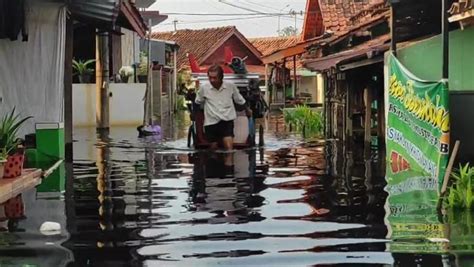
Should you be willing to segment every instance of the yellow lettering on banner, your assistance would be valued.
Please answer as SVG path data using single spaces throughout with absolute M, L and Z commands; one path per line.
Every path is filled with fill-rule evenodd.
M 439 104 L 441 100 L 439 94 L 434 100 L 435 104 L 426 93 L 423 99 L 416 95 L 414 91 L 414 83 L 410 80 L 404 86 L 397 78 L 396 74 L 392 74 L 390 81 L 389 94 L 393 97 L 398 100 L 404 105 L 405 109 L 419 119 L 428 123 L 439 129 L 445 133 L 449 131 L 449 112 Z

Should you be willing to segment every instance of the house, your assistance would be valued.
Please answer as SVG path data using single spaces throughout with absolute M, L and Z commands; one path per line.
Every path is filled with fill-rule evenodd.
M 90 21 L 99 23 L 103 29 L 109 29 L 108 40 L 110 53 L 109 54 L 109 75 L 115 81 L 121 66 L 129 66 L 138 62 L 138 50 L 133 48 L 137 43 L 138 38 L 145 38 L 146 33 L 148 26 L 138 9 L 131 1 L 112 1 L 103 7 L 109 9 L 109 12 L 101 13 L 94 2 L 87 2 L 76 0 L 72 7 L 80 10 L 75 17 L 77 22 L 74 27 L 73 59 L 80 60 L 96 59 L 96 49 L 97 25 Z M 94 77 L 90 82 L 95 83 Z M 75 82 L 77 82 L 77 77 L 75 77 Z
M 286 61 L 292 61 L 295 66 L 298 59 L 303 61 L 303 57 L 322 57 L 335 51 L 321 49 L 322 46 L 327 46 L 329 41 L 337 43 L 342 38 L 348 34 L 350 29 L 366 20 L 368 15 L 374 8 L 384 4 L 383 0 L 342 1 L 324 0 L 320 1 L 316 0 L 308 0 L 306 6 L 305 19 L 303 25 L 303 30 L 299 42 L 283 49 L 279 49 L 265 56 L 262 60 L 267 66 L 271 64 L 275 66 L 286 66 Z M 288 92 L 288 84 L 285 86 L 277 86 L 275 92 L 283 95 L 283 102 L 286 102 L 286 96 L 291 96 Z M 293 86 L 291 92 L 297 92 L 297 86 Z M 286 70 L 283 70 L 281 76 L 285 77 Z M 291 72 L 296 73 L 296 67 Z M 335 47 L 336 51 L 341 48 Z
M 22 117 L 33 116 L 22 129 L 20 136 L 35 132 L 35 124 L 44 121 L 48 132 L 54 132 L 46 145 L 47 149 L 39 151 L 40 137 L 36 141 L 36 149 L 27 146 L 27 153 L 32 150 L 37 151 L 36 163 L 30 158 L 32 164 L 48 162 L 47 168 L 51 167 L 56 160 L 66 159 L 68 168 L 71 172 L 67 176 L 68 184 L 72 185 L 72 129 L 73 117 L 73 100 L 72 79 L 73 48 L 92 47 L 93 54 L 89 58 L 95 58 L 96 30 L 101 37 L 118 29 L 117 27 L 125 27 L 144 34 L 147 26 L 141 23 L 137 9 L 128 1 L 69 0 L 65 1 L 38 0 L 32 1 L 18 0 L 8 2 L 19 7 L 9 10 L 9 15 L 16 20 L 14 25 L 7 25 L 1 17 L 0 36 L 0 54 L 3 64 L 0 73 L 0 114 L 5 115 L 14 108 Z M 46 213 L 41 207 L 49 203 L 42 203 L 39 194 L 29 194 L 26 204 L 34 202 L 39 209 L 27 211 L 33 217 L 27 223 L 40 226 L 44 221 L 35 221 L 35 217 L 40 219 L 45 216 L 67 228 L 70 235 L 66 237 L 59 235 L 51 240 L 51 250 L 50 257 L 38 264 L 57 266 L 67 265 L 72 259 L 73 253 L 60 246 L 69 239 L 83 234 L 62 216 Z M 58 192 L 58 198 L 64 191 L 64 176 L 53 175 L 45 179 L 43 184 L 36 192 Z M 92 32 L 91 42 L 78 42 L 74 45 L 74 34 L 79 37 L 80 31 L 74 31 L 86 24 Z M 40 181 L 15 180 L 15 189 L 12 193 L 18 194 L 29 189 Z M 30 260 L 26 257 L 24 263 L 36 264 L 35 260 Z M 57 170 L 64 175 L 64 165 L 61 165 Z M 58 209 L 65 208 L 63 203 L 54 207 Z M 75 212 L 73 206 L 68 215 Z M 121 51 L 116 46 L 113 51 Z M 73 188 L 68 188 L 69 192 L 73 193 Z M 44 174 L 40 169 L 38 175 Z M 110 39 L 110 45 L 115 42 Z M 48 149 L 55 149 L 54 153 Z M 96 111 L 94 106 L 91 112 Z
M 474 111 L 474 81 L 472 61 L 474 54 L 472 47 L 474 40 L 474 27 L 472 26 L 474 10 L 472 4 L 457 0 L 449 7 L 449 31 L 448 45 L 449 61 L 447 65 L 450 108 L 450 134 L 451 148 L 458 139 L 461 143 L 456 159 L 460 162 L 470 162 L 474 157 L 474 143 L 472 137 L 474 133 L 474 128 L 469 115 Z M 414 4 L 408 1 L 400 1 L 392 6 L 397 22 L 394 26 L 393 39 L 395 40 L 394 49 L 398 60 L 416 76 L 423 80 L 438 81 L 443 78 L 443 42 L 441 24 L 441 1 L 434 5 L 431 1 L 423 0 Z M 417 27 L 413 26 L 409 20 L 413 17 L 417 18 Z M 415 16 L 420 13 L 424 16 Z
M 313 33 L 320 33 L 321 28 L 326 29 L 327 36 L 308 46 L 303 61 L 307 68 L 323 73 L 325 80 L 325 92 L 326 136 L 343 141 L 350 150 L 354 151 L 354 155 L 362 155 L 369 158 L 374 148 L 382 148 L 384 143 L 384 77 L 383 54 L 390 48 L 390 14 L 388 5 L 384 0 L 364 1 L 349 1 L 344 5 L 338 5 L 331 1 L 316 1 L 308 0 L 307 10 L 320 10 L 308 14 L 305 20 L 305 29 L 303 35 L 312 38 L 316 38 Z M 334 16 L 334 14 L 342 14 L 342 16 Z M 309 23 L 316 20 L 316 24 Z
M 95 18 L 102 16 L 103 21 L 100 25 L 108 25 L 107 41 L 109 50 L 108 63 L 108 74 L 103 74 L 105 80 L 110 81 L 108 92 L 104 97 L 109 107 L 103 109 L 108 110 L 108 117 L 100 127 L 121 126 L 137 126 L 143 123 L 143 119 L 148 115 L 143 114 L 146 103 L 143 100 L 148 84 L 152 87 L 152 81 L 147 79 L 148 70 L 146 58 L 140 57 L 140 40 L 149 40 L 148 29 L 164 21 L 168 17 L 156 11 L 145 11 L 154 1 L 128 1 L 117 1 L 109 3 L 110 12 L 102 14 L 95 14 Z M 74 111 L 74 127 L 90 127 L 98 124 L 102 120 L 97 120 L 99 114 L 105 114 L 97 109 L 100 98 L 90 92 L 94 90 L 98 83 L 93 79 L 87 84 L 74 84 Z M 82 20 L 75 25 L 74 33 L 76 46 L 74 46 L 74 59 L 96 59 L 100 41 L 97 37 L 96 26 Z M 161 90 L 168 94 L 175 85 L 175 76 L 168 65 L 166 72 L 154 71 L 153 76 L 161 76 L 154 83 L 153 89 Z M 168 113 L 173 110 L 167 107 L 174 106 L 174 99 L 166 98 L 166 108 L 156 102 L 150 102 L 157 106 L 150 111 L 161 111 Z M 125 67 L 133 69 L 131 78 L 120 74 L 120 70 Z M 166 87 L 159 89 L 162 80 Z M 158 55 L 165 58 L 165 50 Z M 160 118 L 163 112 L 159 112 L 155 117 Z M 155 98 L 162 95 L 154 94 Z
M 318 77 L 316 72 L 309 71 L 303 67 L 299 57 L 296 61 L 296 80 L 294 73 L 290 73 L 292 83 L 290 87 L 292 89 L 291 96 L 296 98 L 302 102 L 309 104 L 322 104 L 323 99 L 322 96 L 322 82 L 321 77 Z M 252 38 L 248 40 L 260 51 L 263 58 L 276 52 L 295 45 L 300 42 L 302 36 L 289 36 L 285 37 L 272 37 Z M 272 73 L 275 69 L 274 64 L 268 64 L 266 71 L 267 72 L 266 87 L 273 87 L 272 78 Z M 270 104 L 275 103 L 281 103 L 283 100 L 282 92 L 277 92 L 268 96 L 268 101 Z M 290 70 L 294 69 L 295 62 L 290 61 L 286 63 L 286 68 Z M 292 91 L 297 89 L 297 91 Z
M 14 107 L 23 116 L 34 115 L 33 119 L 28 121 L 20 134 L 29 134 L 35 132 L 35 122 L 54 122 L 60 127 L 57 131 L 64 132 L 65 140 L 59 147 L 66 146 L 66 156 L 72 156 L 72 134 L 74 114 L 90 114 L 91 120 L 96 121 L 96 88 L 92 87 L 84 91 L 84 95 L 91 96 L 91 102 L 80 98 L 72 88 L 73 69 L 71 63 L 73 59 L 96 59 L 97 40 L 106 41 L 110 45 L 102 45 L 112 50 L 107 58 L 109 62 L 108 69 L 114 71 L 120 67 L 121 48 L 119 31 L 124 28 L 135 32 L 140 35 L 144 35 L 147 28 L 136 6 L 130 1 L 108 1 L 102 5 L 98 6 L 96 1 L 75 0 L 67 1 L 56 1 L 40 0 L 38 1 L 28 1 L 28 5 L 18 17 L 24 17 L 25 31 L 7 39 L 2 37 L 11 37 L 0 32 L 0 51 L 5 67 L 0 73 L 1 80 L 0 85 L 0 114 L 5 114 Z M 137 105 L 133 109 L 138 111 L 139 122 L 143 117 L 143 92 L 135 95 Z M 100 90 L 102 96 L 114 96 L 111 109 L 120 110 L 120 105 L 115 103 L 117 96 L 114 91 Z M 81 101 L 90 105 L 77 106 Z M 125 96 L 125 101 L 130 101 L 130 97 Z M 121 109 L 122 114 L 128 114 Z M 106 81 L 111 77 L 107 75 Z
M 230 48 L 234 55 L 242 58 L 246 58 L 245 63 L 249 72 L 254 73 L 258 73 L 261 77 L 265 77 L 265 70 L 260 58 L 261 54 L 252 44 L 248 39 L 244 36 L 233 26 L 210 28 L 195 30 L 185 29 L 172 32 L 154 32 L 151 37 L 156 40 L 162 40 L 175 42 L 180 48 L 177 54 L 177 68 L 179 73 L 187 73 L 190 69 L 190 65 L 188 55 L 191 54 L 195 57 L 198 63 L 202 67 L 206 67 L 216 63 L 220 63 L 223 61 L 226 47 Z

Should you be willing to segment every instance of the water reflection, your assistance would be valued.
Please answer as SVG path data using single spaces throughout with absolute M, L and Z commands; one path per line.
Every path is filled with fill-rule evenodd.
M 337 175 L 326 175 L 328 169 L 333 169 L 332 160 L 326 158 L 326 144 L 316 143 L 290 148 L 285 145 L 294 141 L 292 136 L 276 145 L 270 137 L 267 141 L 269 150 L 240 150 L 233 153 L 232 165 L 227 164 L 228 154 L 178 149 L 181 144 L 173 143 L 171 150 L 163 148 L 171 144 L 147 146 L 138 145 L 125 148 L 107 136 L 99 136 L 95 163 L 90 161 L 75 161 L 75 216 L 76 230 L 72 231 L 68 246 L 74 253 L 76 264 L 93 266 L 114 264 L 121 265 L 143 264 L 148 266 L 161 265 L 202 265 L 231 264 L 238 265 L 275 264 L 279 263 L 303 265 L 340 263 L 370 263 L 389 264 L 393 262 L 391 255 L 386 252 L 387 232 L 383 219 L 385 198 L 383 186 L 367 185 L 363 170 L 344 165 L 353 177 L 349 178 L 342 172 Z M 357 173 L 362 177 L 358 178 L 351 173 Z
M 44 199 L 33 189 L 18 195 L 5 202 L 0 204 L 0 266 L 65 266 L 72 261 L 72 256 L 68 250 L 60 245 L 67 239 L 67 234 L 64 228 L 65 224 L 64 203 L 58 199 Z M 40 229 L 44 222 L 57 222 L 63 228 L 53 232 Z
M 472 213 L 448 213 L 437 229 L 397 228 L 386 219 L 387 194 L 385 190 L 383 151 L 374 151 L 369 155 L 358 153 L 336 141 L 304 143 L 297 137 L 287 134 L 267 132 L 266 148 L 235 151 L 231 167 L 225 161 L 227 154 L 187 150 L 185 135 L 176 141 L 142 140 L 126 131 L 123 138 L 119 132 L 100 133 L 93 138 L 85 137 L 75 143 L 78 152 L 75 156 L 73 179 L 68 180 L 65 201 L 42 202 L 35 193 L 23 196 L 26 218 L 12 218 L 11 226 L 4 223 L 4 241 L 13 236 L 14 240 L 0 247 L 0 254 L 16 255 L 15 262 L 25 263 L 19 256 L 31 259 L 54 259 L 42 256 L 54 254 L 56 250 L 46 246 L 47 239 L 31 229 L 38 226 L 26 226 L 52 218 L 67 225 L 69 239 L 62 245 L 72 253 L 70 266 L 211 266 L 215 265 L 308 266 L 344 265 L 361 266 L 471 266 L 473 240 Z M 442 231 L 450 242 L 420 240 L 395 234 L 401 230 L 409 233 L 425 233 L 427 237 L 435 231 Z M 47 266 L 63 266 L 67 263 L 59 262 Z M 0 256 L 2 267 L 5 261 L 12 259 Z M 62 233 L 55 242 L 67 239 Z M 67 173 L 73 169 L 66 166 Z
M 206 223 L 246 223 L 252 221 L 260 221 L 264 219 L 257 210 L 262 206 L 265 198 L 258 194 L 266 188 L 264 184 L 265 174 L 268 166 L 264 164 L 260 164 L 257 166 L 255 149 L 246 151 L 236 151 L 233 157 L 235 164 L 231 166 L 226 164 L 227 153 L 218 154 L 205 152 L 197 153 L 190 156 L 190 162 L 194 164 L 193 174 L 190 184 L 190 200 L 189 211 L 196 212 L 207 212 L 215 215 Z

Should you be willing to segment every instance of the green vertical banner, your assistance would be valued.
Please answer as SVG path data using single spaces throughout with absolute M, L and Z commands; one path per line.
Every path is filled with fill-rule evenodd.
M 445 82 L 433 82 L 423 81 L 417 78 L 406 69 L 402 65 L 392 54 L 389 59 L 389 78 L 387 91 L 388 99 L 388 110 L 386 141 L 387 147 L 387 172 L 389 193 L 394 196 L 416 191 L 424 192 L 429 191 L 438 192 L 442 184 L 448 159 L 449 147 L 449 124 L 448 91 Z M 418 193 L 411 198 L 406 200 L 419 204 Z
M 405 68 L 391 53 L 388 59 L 388 80 L 386 91 L 386 122 L 386 141 L 387 165 L 386 174 L 390 213 L 389 220 L 392 228 L 394 240 L 442 238 L 443 234 L 443 226 L 439 224 L 436 214 L 436 205 L 446 169 L 449 151 L 449 97 L 447 85 L 444 81 L 434 82 L 424 81 L 416 77 Z M 432 244 L 428 242 L 418 248 L 409 248 L 413 251 L 436 251 L 439 244 Z M 405 243 L 398 246 L 396 240 L 392 247 L 392 251 L 402 251 L 407 248 Z

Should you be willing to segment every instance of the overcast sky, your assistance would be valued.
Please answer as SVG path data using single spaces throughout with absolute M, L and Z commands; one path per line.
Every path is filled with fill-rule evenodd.
M 292 10 L 299 12 L 305 10 L 306 0 L 158 0 L 151 6 L 149 10 L 157 10 L 164 14 L 170 14 L 167 20 L 152 29 L 155 31 L 172 31 L 174 28 L 173 21 L 178 20 L 177 29 L 195 29 L 233 25 L 242 33 L 247 37 L 256 37 L 277 36 L 279 18 L 276 14 L 283 13 L 287 14 Z M 280 28 L 296 25 L 294 17 L 286 16 L 288 17 L 280 17 Z M 176 15 L 169 13 L 208 14 L 231 14 L 233 15 L 223 16 L 211 15 L 207 16 L 203 15 Z M 297 15 L 297 29 L 300 33 L 302 26 L 303 16 Z M 258 13 L 268 13 L 270 14 L 248 15 L 248 13 Z M 233 5 L 232 6 L 219 2 L 224 1 Z M 246 11 L 240 8 L 246 8 Z

